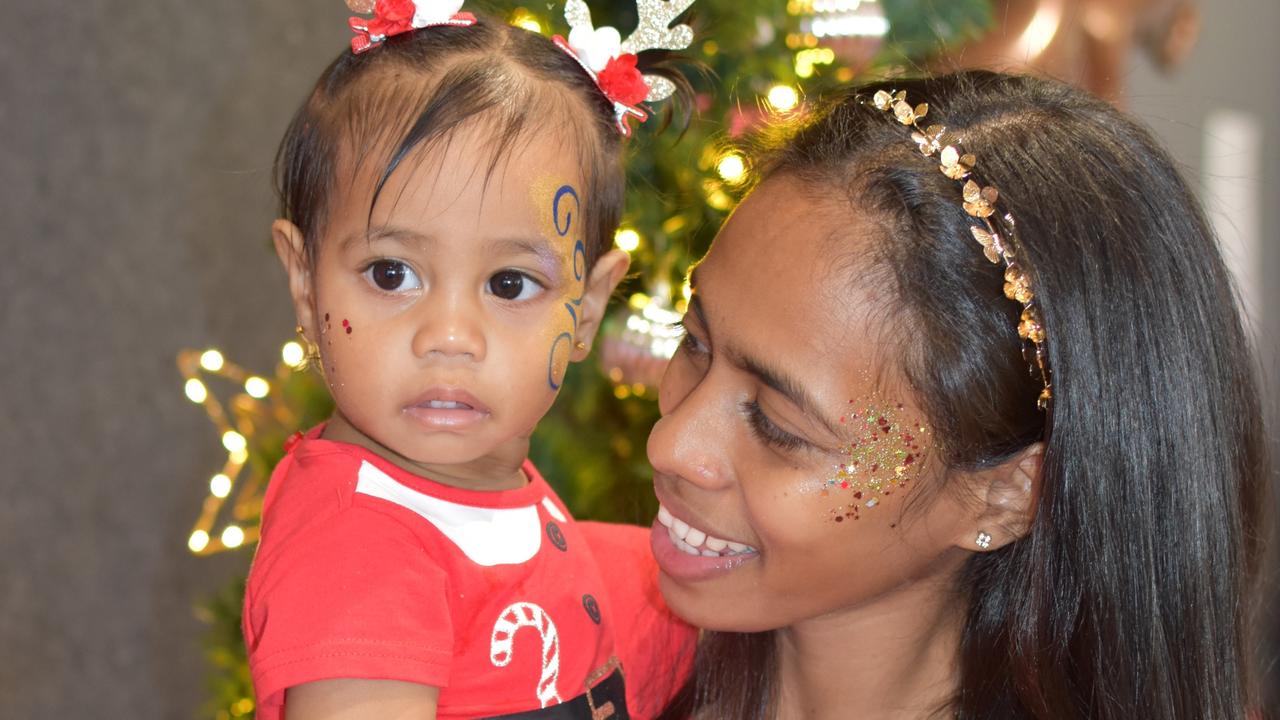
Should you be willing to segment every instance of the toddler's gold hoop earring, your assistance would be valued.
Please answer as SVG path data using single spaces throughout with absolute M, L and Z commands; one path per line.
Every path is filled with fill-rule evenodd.
M 586 345 L 585 342 L 581 341 L 577 341 L 574 347 L 578 350 L 582 350 L 586 349 Z
M 295 331 L 304 350 L 304 355 L 301 362 L 297 367 L 298 370 L 304 370 L 319 364 L 320 356 L 318 346 L 307 337 L 303 326 L 297 324 Z
M 990 547 L 992 536 L 985 532 L 979 532 L 975 540 L 975 544 L 980 548 L 985 550 Z

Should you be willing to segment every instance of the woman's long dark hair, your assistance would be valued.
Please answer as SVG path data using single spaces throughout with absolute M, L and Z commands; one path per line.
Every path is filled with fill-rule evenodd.
M 1271 473 L 1253 364 L 1230 279 L 1198 202 L 1151 134 L 1107 104 L 1058 82 L 968 71 L 938 78 L 872 84 L 835 98 L 764 157 L 763 174 L 797 176 L 828 196 L 841 196 L 882 226 L 875 256 L 896 280 L 901 341 L 907 376 L 929 412 L 947 467 L 965 469 L 996 465 L 1039 439 L 1045 448 L 1037 513 L 1028 536 L 995 552 L 973 554 L 957 583 L 968 604 L 961 642 L 957 692 L 943 712 L 959 718 L 1240 719 L 1255 702 L 1249 633 L 1266 486 Z M 1039 377 L 1029 372 L 1015 328 L 1020 307 L 1002 295 L 1002 268 L 987 262 L 970 233 L 958 186 L 917 150 L 906 128 L 868 103 L 875 90 L 907 90 L 909 102 L 930 104 L 927 124 L 940 123 L 978 158 L 975 176 L 1001 190 L 1001 207 L 1013 213 L 1046 327 L 1055 398 L 1047 414 L 1036 410 Z M 771 634 L 706 633 L 693 677 L 666 717 L 768 718 L 776 711 L 776 661 Z

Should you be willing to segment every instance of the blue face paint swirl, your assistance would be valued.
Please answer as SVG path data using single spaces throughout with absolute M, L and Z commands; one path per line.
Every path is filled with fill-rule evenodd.
M 584 282 L 577 298 L 573 298 L 564 304 L 572 324 L 572 332 L 561 332 L 553 341 L 549 351 L 548 364 L 548 384 L 552 391 L 558 390 L 562 384 L 555 377 L 556 358 L 558 349 L 564 344 L 567 351 L 571 353 L 578 324 L 578 312 L 585 290 Z M 552 216 L 557 235 L 564 238 L 569 234 L 573 224 L 574 212 L 567 207 L 561 214 L 561 201 L 567 197 L 572 199 L 574 209 L 580 209 L 580 200 L 576 191 L 571 185 L 563 185 L 556 192 L 553 199 Z M 583 282 L 585 275 L 585 248 L 583 240 L 575 241 L 572 259 L 574 281 Z

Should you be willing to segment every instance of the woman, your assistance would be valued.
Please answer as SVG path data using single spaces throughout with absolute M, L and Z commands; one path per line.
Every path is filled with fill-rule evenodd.
M 687 335 L 660 388 L 661 418 L 648 443 L 661 512 L 652 537 L 664 595 L 675 612 L 706 630 L 693 677 L 667 718 L 1240 718 L 1253 703 L 1246 637 L 1268 461 L 1251 361 L 1228 276 L 1198 203 L 1148 133 L 1101 101 L 1057 83 L 977 72 L 861 87 L 831 102 L 763 157 L 759 181 L 695 271 Z

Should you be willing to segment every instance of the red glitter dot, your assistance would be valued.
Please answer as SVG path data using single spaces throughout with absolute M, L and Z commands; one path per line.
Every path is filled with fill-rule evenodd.
M 840 485 L 842 489 L 847 489 L 849 488 L 849 484 L 847 480 L 841 482 Z
M 861 491 L 856 491 L 854 494 L 855 499 L 861 499 L 863 495 Z
M 908 454 L 904 459 L 904 465 L 911 465 L 914 461 L 914 455 Z
M 349 326 L 347 326 L 345 330 L 347 334 L 351 334 L 352 332 L 352 328 Z
M 838 515 L 834 518 L 836 522 L 842 522 L 844 518 L 843 516 Z
M 343 319 L 341 324 L 345 327 L 349 327 L 349 322 L 347 319 Z

